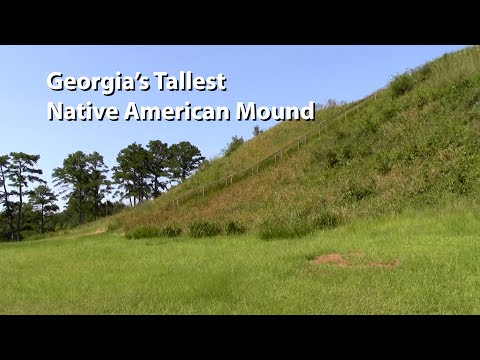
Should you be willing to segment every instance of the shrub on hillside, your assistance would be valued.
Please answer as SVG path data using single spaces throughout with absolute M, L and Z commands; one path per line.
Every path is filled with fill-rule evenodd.
M 321 229 L 334 228 L 341 224 L 341 218 L 336 214 L 330 211 L 322 211 L 321 213 L 316 215 L 312 220 L 312 224 L 315 229 Z
M 274 217 L 265 219 L 260 225 L 258 233 L 260 238 L 264 240 L 278 239 L 297 238 L 305 236 L 313 231 L 311 224 L 303 217 L 293 216 L 295 217 Z
M 253 136 L 255 137 L 259 135 L 265 131 L 263 130 L 261 130 L 257 124 L 254 128 L 253 132 Z
M 391 87 L 394 97 L 397 97 L 403 95 L 412 89 L 414 85 L 414 80 L 410 74 L 408 73 L 404 73 L 404 74 L 396 76 L 392 81 L 391 83 Z
M 189 232 L 190 236 L 195 237 L 193 238 L 207 237 L 219 235 L 222 233 L 222 228 L 216 224 L 211 222 L 205 221 L 195 221 L 189 225 Z
M 373 195 L 374 193 L 372 186 L 365 186 L 354 184 L 352 185 L 351 185 L 347 193 L 348 195 L 358 201 L 363 200 Z
M 118 218 L 113 220 L 112 220 L 108 223 L 107 227 L 107 231 L 112 232 L 117 230 L 122 227 L 122 223 Z
M 162 228 L 160 232 L 162 236 L 167 237 L 176 237 L 181 235 L 182 231 L 182 229 L 178 227 L 174 226 L 166 226 Z
M 400 110 L 393 102 L 392 104 L 390 104 L 385 108 L 380 111 L 379 116 L 380 120 L 383 122 L 389 121 L 393 119 Z
M 146 225 L 148 226 L 143 226 L 132 229 L 128 231 L 127 231 L 125 235 L 127 239 L 138 239 L 145 238 L 160 237 L 162 233 L 161 234 L 161 229 L 156 227 L 150 226 Z
M 429 77 L 432 71 L 432 68 L 429 62 L 421 67 L 411 75 L 413 76 L 415 81 L 419 82 L 424 81 Z
M 148 226 L 143 226 L 137 227 L 127 231 L 125 235 L 127 239 L 139 239 L 143 238 L 164 237 L 177 237 L 182 233 L 182 229 L 174 226 L 166 226 L 162 228 L 154 226 L 146 225 Z
M 326 155 L 327 166 L 330 168 L 332 168 L 336 166 L 340 162 L 340 158 L 336 152 L 332 150 L 328 150 L 327 154 Z
M 203 171 L 209 168 L 210 166 L 211 168 L 212 161 L 207 159 L 206 159 L 204 160 L 203 160 L 200 164 L 198 168 L 198 171 Z
M 226 148 L 222 150 L 224 156 L 228 156 L 230 155 L 242 145 L 244 144 L 244 140 L 243 137 L 233 136 L 231 141 L 227 146 Z
M 225 234 L 228 235 L 239 235 L 245 233 L 246 229 L 246 227 L 236 221 L 230 221 L 226 224 L 225 229 Z

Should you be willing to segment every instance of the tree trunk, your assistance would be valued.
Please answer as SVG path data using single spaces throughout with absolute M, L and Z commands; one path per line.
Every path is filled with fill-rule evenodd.
M 158 177 L 155 177 L 154 182 L 154 190 L 153 197 L 156 198 L 158 197 L 159 193 Z
M 14 224 L 13 214 L 8 197 L 8 194 L 6 186 L 5 175 L 3 168 L 0 168 L 2 177 L 2 181 L 4 189 L 5 205 L 7 213 L 9 217 L 10 240 L 13 241 L 14 237 L 14 227 L 13 222 Z
M 95 203 L 95 220 L 99 219 L 98 218 L 99 208 L 99 188 L 95 189 L 95 195 L 94 199 Z
M 22 219 L 22 214 L 23 200 L 22 187 L 20 182 L 19 189 L 19 206 L 17 219 L 16 234 L 17 241 L 19 241 L 21 240 L 20 235 Z
M 80 198 L 78 203 L 79 213 L 79 225 L 83 224 L 84 219 L 83 208 L 83 197 L 82 199 L 83 193 Z
M 44 234 L 44 206 L 42 203 L 41 208 L 41 234 Z
M 10 226 L 10 240 L 13 241 L 14 239 L 14 224 L 13 213 L 10 209 L 9 211 L 9 215 L 10 221 L 9 228 Z

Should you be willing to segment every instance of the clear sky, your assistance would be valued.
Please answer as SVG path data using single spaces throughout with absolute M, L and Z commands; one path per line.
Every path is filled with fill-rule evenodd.
M 146 145 L 148 141 L 157 139 L 170 144 L 186 140 L 197 146 L 208 159 L 218 155 L 234 135 L 251 138 L 253 127 L 258 124 L 262 130 L 275 125 L 275 121 L 240 122 L 234 119 L 236 101 L 254 102 L 259 106 L 306 106 L 308 102 L 325 103 L 329 98 L 348 101 L 359 99 L 387 83 L 395 75 L 449 52 L 463 48 L 465 45 L 403 46 L 233 46 L 0 46 L 0 155 L 18 151 L 42 155 L 38 165 L 44 172 L 44 178 L 51 184 L 51 175 L 53 168 L 60 166 L 67 155 L 78 150 L 90 153 L 96 150 L 103 155 L 108 166 L 114 166 L 116 156 L 121 149 L 134 142 Z M 231 122 L 164 121 L 144 122 L 118 120 L 114 123 L 107 119 L 102 122 L 65 122 L 47 120 L 47 103 L 63 101 L 65 105 L 76 106 L 89 100 L 96 106 L 117 106 L 122 114 L 128 102 L 133 100 L 139 106 L 182 106 L 188 100 L 195 106 L 229 106 L 232 115 Z M 109 97 L 93 91 L 54 92 L 47 85 L 47 75 L 58 70 L 65 76 L 115 76 L 116 70 L 129 77 L 138 72 L 150 77 L 151 91 L 119 92 Z M 192 71 L 194 75 L 214 76 L 222 72 L 227 77 L 227 91 L 183 92 L 157 91 L 153 74 L 163 70 L 176 77 L 180 71 Z

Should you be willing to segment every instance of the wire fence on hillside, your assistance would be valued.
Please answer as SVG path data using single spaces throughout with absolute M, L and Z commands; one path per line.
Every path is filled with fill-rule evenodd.
M 233 183 L 234 179 L 238 180 L 248 175 L 253 176 L 257 174 L 260 170 L 270 164 L 281 160 L 286 153 L 291 150 L 299 150 L 302 144 L 306 144 L 307 140 L 315 136 L 320 134 L 321 130 L 335 120 L 344 117 L 346 118 L 349 112 L 360 110 L 360 106 L 365 104 L 369 100 L 376 100 L 378 96 L 382 94 L 384 90 L 388 88 L 390 84 L 387 84 L 369 95 L 355 102 L 337 114 L 327 119 L 302 136 L 295 139 L 256 163 L 249 167 L 223 177 L 217 180 L 189 190 L 173 198 L 173 205 L 177 207 L 182 199 L 182 202 L 195 195 L 205 197 L 207 192 L 215 187 L 220 185 L 227 186 Z M 406 71 L 411 74 L 421 69 L 425 64 L 413 68 Z
M 208 191 L 218 186 L 229 186 L 229 184 L 233 184 L 234 180 L 237 181 L 246 176 L 255 176 L 263 168 L 270 164 L 281 160 L 289 151 L 298 150 L 307 143 L 308 139 L 320 135 L 322 129 L 335 120 L 343 117 L 347 117 L 348 113 L 354 111 L 359 111 L 361 105 L 365 104 L 368 100 L 372 99 L 376 100 L 377 96 L 381 94 L 388 86 L 388 84 L 367 96 L 353 103 L 345 109 L 322 122 L 304 135 L 293 140 L 271 154 L 249 167 L 223 177 L 217 180 L 189 190 L 184 193 L 174 197 L 172 205 L 177 206 L 182 202 L 195 195 L 205 197 Z

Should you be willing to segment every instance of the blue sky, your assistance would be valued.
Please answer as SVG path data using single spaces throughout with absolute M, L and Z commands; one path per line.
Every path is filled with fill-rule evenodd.
M 67 155 L 78 150 L 88 152 L 97 151 L 104 156 L 106 164 L 110 167 L 114 166 L 116 156 L 121 149 L 134 142 L 145 144 L 150 140 L 158 139 L 170 144 L 185 140 L 197 145 L 207 159 L 218 155 L 234 135 L 251 138 L 253 127 L 258 124 L 262 129 L 275 125 L 275 121 L 239 122 L 235 120 L 235 106 L 238 101 L 246 102 L 253 101 L 259 106 L 306 106 L 308 102 L 325 103 L 329 98 L 348 101 L 358 99 L 384 85 L 395 75 L 449 52 L 461 49 L 464 45 L 404 46 L 233 46 L 0 46 L 0 99 L 1 103 L 0 122 L 0 154 L 18 151 L 42 155 L 38 165 L 44 172 L 44 178 L 51 184 L 51 175 L 53 168 L 60 166 Z M 180 106 L 189 101 L 195 106 L 229 106 L 232 115 L 230 122 L 184 122 L 171 121 L 149 122 L 123 121 L 63 122 L 47 120 L 47 103 L 63 101 L 67 105 L 75 106 L 90 100 L 95 106 L 117 106 L 122 115 L 128 102 L 133 101 L 140 106 Z M 117 70 L 125 76 L 133 76 L 137 70 L 150 77 L 151 91 L 119 92 L 108 98 L 97 91 L 55 92 L 47 87 L 47 75 L 58 70 L 65 76 L 114 76 Z M 179 71 L 192 71 L 194 75 L 214 76 L 221 72 L 227 77 L 227 91 L 183 92 L 157 91 L 154 71 L 165 71 L 172 75 L 178 75 Z

